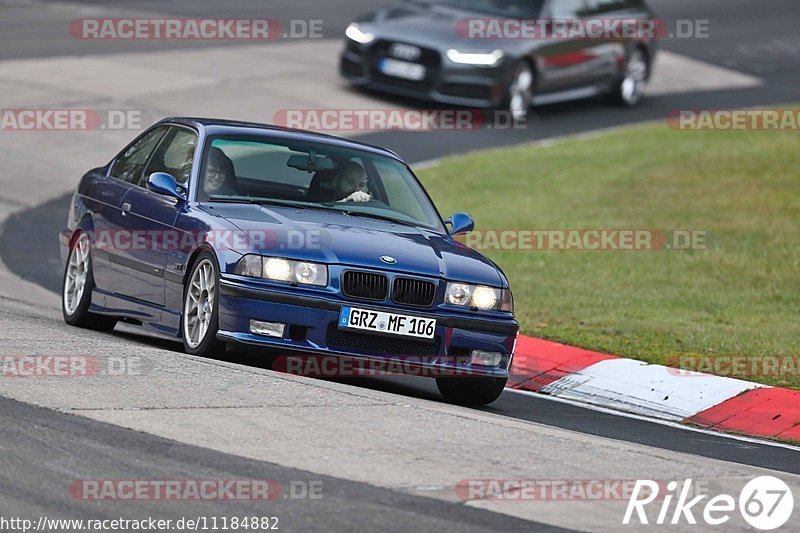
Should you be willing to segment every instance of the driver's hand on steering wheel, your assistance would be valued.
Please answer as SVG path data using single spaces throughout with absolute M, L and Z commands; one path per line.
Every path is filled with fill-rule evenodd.
M 338 202 L 367 202 L 371 200 L 371 195 L 363 191 L 355 191 L 345 198 Z

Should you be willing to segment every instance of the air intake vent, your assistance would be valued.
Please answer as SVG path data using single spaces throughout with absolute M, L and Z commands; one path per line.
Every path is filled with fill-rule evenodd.
M 346 271 L 342 278 L 342 292 L 349 297 L 370 300 L 385 300 L 388 294 L 388 279 L 385 275 L 373 273 L 353 271 Z
M 435 357 L 440 354 L 440 338 L 436 337 L 431 341 L 419 341 L 402 338 L 395 338 L 383 336 L 363 334 L 355 332 L 338 329 L 336 322 L 330 324 L 327 330 L 326 343 L 329 348 L 342 351 L 384 356 L 402 356 Z
M 424 307 L 428 307 L 432 305 L 434 301 L 436 292 L 436 285 L 432 282 L 408 278 L 396 278 L 393 285 L 392 295 L 392 299 L 395 303 Z

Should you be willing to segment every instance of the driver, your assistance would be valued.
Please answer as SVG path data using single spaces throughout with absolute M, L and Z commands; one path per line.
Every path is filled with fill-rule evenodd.
M 364 169 L 361 165 L 355 162 L 349 161 L 343 165 L 334 181 L 334 185 L 336 190 L 336 198 L 339 198 L 338 202 L 367 202 L 371 200 L 371 195 L 367 192 L 368 178 Z

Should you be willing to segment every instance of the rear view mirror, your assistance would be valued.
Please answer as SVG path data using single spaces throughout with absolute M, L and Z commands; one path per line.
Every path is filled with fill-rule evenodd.
M 330 170 L 334 169 L 334 164 L 332 160 L 325 157 L 317 157 L 313 158 L 309 155 L 294 155 L 289 157 L 287 162 L 287 166 L 293 168 L 309 172 L 314 172 L 322 170 Z

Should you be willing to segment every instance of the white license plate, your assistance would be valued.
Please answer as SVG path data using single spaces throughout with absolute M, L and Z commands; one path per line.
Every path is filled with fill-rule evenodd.
M 419 64 L 396 60 L 389 58 L 383 58 L 379 64 L 379 68 L 382 73 L 387 75 L 417 81 L 419 81 L 425 78 L 426 72 L 425 66 Z
M 343 329 L 356 329 L 391 335 L 429 339 L 433 339 L 436 326 L 436 320 L 432 319 L 350 307 L 345 305 L 340 312 L 339 327 Z

